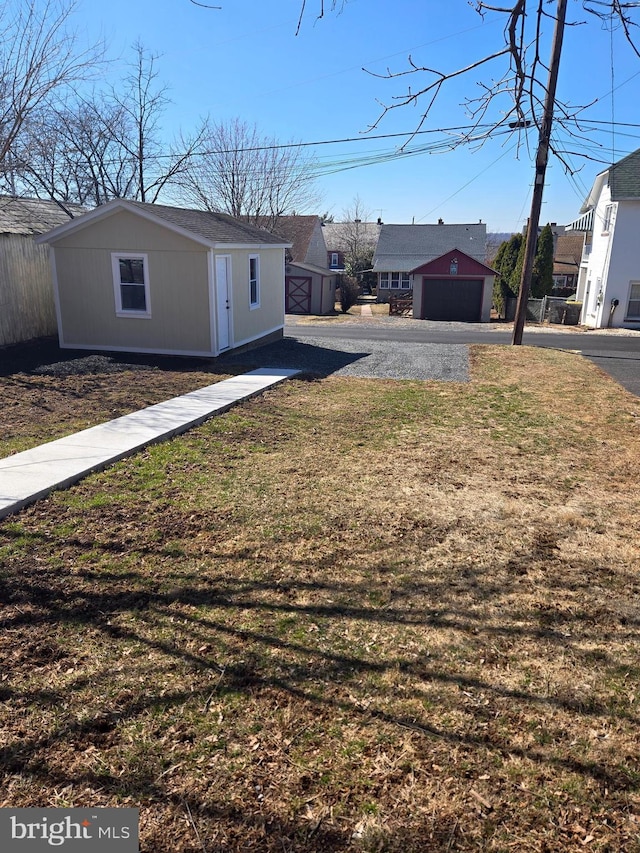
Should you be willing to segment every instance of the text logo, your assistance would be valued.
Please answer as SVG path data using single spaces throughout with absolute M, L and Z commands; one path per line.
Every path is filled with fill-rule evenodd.
M 139 810 L 134 808 L 63 809 L 49 808 L 42 809 L 32 808 L 18 809 L 0 808 L 0 849 L 5 853 L 41 853 L 57 849 L 69 853 L 85 853 L 89 850 L 96 853 L 139 853 L 138 834 Z

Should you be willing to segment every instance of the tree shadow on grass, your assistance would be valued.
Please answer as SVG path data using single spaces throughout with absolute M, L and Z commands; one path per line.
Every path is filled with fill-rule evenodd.
M 14 551 L 21 529 L 10 524 L 4 528 L 9 546 L 3 567 L 2 630 L 12 643 L 5 651 L 5 673 L 0 700 L 27 722 L 0 750 L 0 769 L 7 779 L 30 777 L 41 790 L 90 789 L 109 802 L 125 798 L 185 820 L 185 801 L 197 823 L 223 821 L 241 850 L 241 836 L 255 839 L 256 849 L 337 850 L 349 847 L 354 827 L 296 817 L 285 820 L 281 813 L 256 798 L 241 810 L 226 798 L 224 787 L 187 796 L 167 787 L 165 774 L 176 759 L 153 754 L 146 760 L 143 745 L 130 746 L 132 758 L 120 773 L 95 763 L 94 756 L 124 749 L 120 732 L 133 724 L 145 732 L 151 718 L 164 738 L 176 716 L 197 720 L 219 702 L 253 702 L 273 707 L 292 701 L 321 722 L 345 716 L 361 729 L 411 733 L 429 749 L 435 745 L 520 759 L 547 771 L 573 774 L 621 795 L 637 791 L 640 779 L 629 761 L 606 762 L 516 741 L 517 729 L 481 728 L 501 701 L 543 718 L 546 708 L 572 717 L 586 726 L 615 719 L 637 727 L 640 719 L 628 709 L 614 710 L 605 702 L 508 686 L 456 664 L 435 647 L 426 658 L 404 652 L 399 632 L 425 627 L 443 637 L 450 631 L 472 650 L 497 638 L 539 641 L 545 654 L 568 651 L 579 657 L 584 646 L 603 649 L 596 666 L 611 672 L 618 663 L 606 654 L 607 635 L 593 601 L 574 614 L 559 611 L 553 626 L 541 624 L 538 611 L 505 607 L 500 621 L 487 624 L 481 604 L 501 605 L 519 584 L 519 574 L 495 581 L 493 568 L 466 580 L 463 566 L 443 568 L 443 577 L 460 579 L 457 590 L 436 579 L 385 571 L 393 562 L 393 544 L 371 553 L 365 579 L 351 580 L 348 568 L 325 579 L 308 577 L 309 562 L 290 560 L 286 574 L 249 548 L 227 548 L 220 562 L 198 572 L 187 558 L 167 559 L 150 575 L 143 563 L 159 566 L 163 543 L 132 555 L 140 564 L 104 572 L 87 568 L 82 557 L 90 553 L 127 554 L 126 542 L 97 543 L 78 538 L 65 539 L 65 564 L 49 569 L 44 558 L 52 545 L 48 534 L 31 533 L 22 550 Z M 433 706 L 434 690 L 457 689 L 468 724 L 448 724 Z M 392 641 L 378 654 L 351 640 L 345 648 L 339 641 L 341 629 L 351 625 L 351 638 L 372 629 L 391 632 Z M 402 679 L 402 701 L 384 701 L 375 695 L 363 696 L 362 680 Z M 103 650 L 104 660 L 69 646 L 68 636 L 83 637 Z M 64 752 L 88 755 L 87 768 L 57 758 Z M 405 828 L 405 849 L 416 850 L 416 822 Z M 113 694 L 117 666 L 127 668 L 126 687 Z M 626 619 L 627 642 L 638 642 L 638 620 Z M 31 731 L 33 709 L 54 719 Z M 321 559 L 327 567 L 342 560 L 339 545 Z M 376 587 L 387 589 L 390 575 L 393 581 L 389 595 L 371 604 Z M 289 767 L 294 759 L 286 746 L 280 746 L 279 760 Z M 534 544 L 522 561 L 540 561 L 539 545 Z M 74 697 L 90 696 L 86 708 L 74 704 Z M 179 756 L 202 747 L 188 741 Z M 186 722 L 194 738 L 200 738 L 196 722 Z M 246 577 L 246 565 L 253 565 L 258 577 Z M 230 743 L 210 747 L 227 753 Z M 153 850 L 149 835 L 142 849 Z M 198 849 L 182 843 L 172 849 Z M 446 822 L 442 832 L 451 834 L 451 824 Z

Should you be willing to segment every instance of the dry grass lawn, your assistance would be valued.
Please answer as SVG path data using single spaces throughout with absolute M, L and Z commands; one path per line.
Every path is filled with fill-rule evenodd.
M 553 350 L 474 348 L 472 378 L 467 385 L 332 378 L 291 381 L 177 439 L 149 449 L 0 523 L 1 601 L 0 806 L 140 806 L 142 853 L 362 851 L 630 851 L 640 849 L 639 675 L 640 403 L 585 360 Z M 145 375 L 132 382 L 125 372 L 108 380 L 119 384 L 144 397 Z M 29 385 L 31 376 L 0 379 L 0 406 L 9 379 Z

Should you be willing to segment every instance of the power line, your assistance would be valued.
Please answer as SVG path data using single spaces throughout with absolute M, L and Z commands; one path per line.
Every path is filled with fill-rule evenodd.
M 420 222 L 457 195 L 466 188 L 478 178 L 494 166 L 498 162 L 516 147 L 517 143 L 515 143 L 508 148 L 495 160 L 479 172 L 452 194 L 437 205 L 417 220 Z

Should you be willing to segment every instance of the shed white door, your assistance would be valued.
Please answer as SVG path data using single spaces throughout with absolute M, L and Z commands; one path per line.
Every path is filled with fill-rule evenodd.
M 231 339 L 230 330 L 231 322 L 229 268 L 229 259 L 224 256 L 216 256 L 215 266 L 216 270 L 216 291 L 217 313 L 218 341 L 218 351 L 226 349 L 230 347 Z

